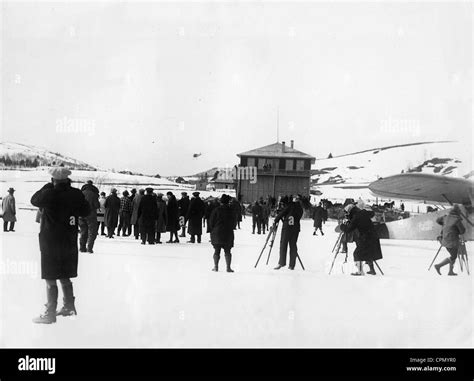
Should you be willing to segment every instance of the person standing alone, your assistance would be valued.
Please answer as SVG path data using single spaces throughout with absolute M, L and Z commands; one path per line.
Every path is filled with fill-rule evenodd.
M 16 209 L 14 193 L 16 191 L 12 188 L 9 187 L 8 194 L 2 201 L 2 209 L 3 213 L 2 217 L 4 221 L 3 228 L 3 232 L 14 232 L 15 221 L 17 221 L 16 216 Z M 8 223 L 11 225 L 8 227 Z
M 231 197 L 225 194 L 223 194 L 220 200 L 221 205 L 214 209 L 210 217 L 208 224 L 211 234 L 211 242 L 214 248 L 214 253 L 213 257 L 214 261 L 214 268 L 211 270 L 217 272 L 219 263 L 221 250 L 224 249 L 226 264 L 226 271 L 231 273 L 234 272 L 231 267 L 231 261 L 232 257 L 231 252 L 234 242 L 234 237 L 235 213 L 232 207 L 229 205 Z
M 93 253 L 93 248 L 97 235 L 98 230 L 97 213 L 97 209 L 100 208 L 99 199 L 99 191 L 93 184 L 90 179 L 81 189 L 87 202 L 89 203 L 90 211 L 89 215 L 85 217 L 79 217 L 80 237 L 80 252 L 84 252 Z
M 78 189 L 71 187 L 71 183 L 68 177 L 71 173 L 68 169 L 61 167 L 51 168 L 52 182 L 45 185 L 31 197 L 31 204 L 42 209 L 42 215 L 40 223 L 39 243 L 41 255 L 41 276 L 46 282 L 47 297 L 46 312 L 33 320 L 34 323 L 43 324 L 56 323 L 56 316 L 67 316 L 76 315 L 75 300 L 71 278 L 77 277 L 78 257 L 78 247 L 77 243 L 78 229 L 78 218 L 88 216 L 90 212 L 90 207 L 82 192 Z M 58 295 L 57 279 L 59 279 L 62 287 L 64 305 L 60 311 L 56 312 Z

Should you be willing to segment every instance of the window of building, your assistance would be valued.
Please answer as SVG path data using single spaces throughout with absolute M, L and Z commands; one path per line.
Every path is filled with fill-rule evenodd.
M 299 171 L 303 171 L 305 169 L 304 166 L 304 160 L 297 160 L 296 163 L 296 170 Z
M 289 169 L 290 171 L 293 170 L 293 160 L 291 159 L 287 159 L 286 161 L 286 165 L 285 169 L 288 171 Z
M 247 166 L 250 167 L 255 167 L 255 158 L 248 158 L 247 161 Z
M 264 169 L 264 167 L 266 164 L 266 159 L 262 158 L 258 158 L 258 169 Z

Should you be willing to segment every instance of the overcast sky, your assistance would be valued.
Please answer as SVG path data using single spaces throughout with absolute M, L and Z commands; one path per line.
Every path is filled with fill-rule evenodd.
M 411 3 L 274 3 L 266 2 L 233 4 L 229 3 L 42 3 L 2 3 L 2 140 L 38 145 L 107 168 L 126 169 L 153 174 L 190 174 L 215 166 L 234 165 L 237 153 L 276 142 L 277 107 L 279 111 L 280 141 L 294 139 L 296 148 L 320 158 L 385 145 L 431 140 L 460 139 L 472 145 L 472 4 Z M 199 158 L 193 158 L 193 153 L 203 153 Z

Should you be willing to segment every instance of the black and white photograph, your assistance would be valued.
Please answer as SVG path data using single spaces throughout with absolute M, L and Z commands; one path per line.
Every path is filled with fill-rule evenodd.
M 84 1 L 1 1 L 0 215 L 4 223 L 0 233 L 0 350 L 5 360 L 0 367 L 0 380 L 24 376 L 85 376 L 87 372 L 67 367 L 59 356 L 71 357 L 71 349 L 94 361 L 109 349 L 136 362 L 141 353 L 156 362 L 161 349 L 201 349 L 199 370 L 231 374 L 246 362 L 227 350 L 261 349 L 318 351 L 317 362 L 330 357 L 333 375 L 377 377 L 374 360 L 360 350 L 387 357 L 386 375 L 474 379 L 474 370 L 466 361 L 474 346 L 473 249 L 473 3 L 469 1 Z M 258 365 L 276 372 L 309 367 L 308 361 L 280 359 Z M 324 374 L 320 363 L 314 374 Z

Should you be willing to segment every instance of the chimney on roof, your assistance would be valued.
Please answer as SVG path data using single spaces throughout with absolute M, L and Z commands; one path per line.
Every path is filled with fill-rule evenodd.
M 286 152 L 285 151 L 285 141 L 282 141 L 282 153 Z
M 293 148 L 294 148 L 294 140 L 291 140 L 290 143 L 290 147 Z

